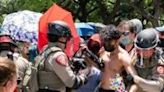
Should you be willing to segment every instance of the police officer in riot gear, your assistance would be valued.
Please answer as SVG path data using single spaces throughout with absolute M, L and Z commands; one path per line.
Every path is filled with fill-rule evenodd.
M 14 47 L 15 49 L 16 45 L 12 39 L 9 34 L 2 32 L 0 34 L 0 56 L 6 57 L 7 56 L 12 57 L 10 58 L 13 59 L 13 58 L 14 57 L 10 56 L 12 52 L 13 54 L 14 50 Z M 2 29 L 1 28 L 1 30 L 2 30 Z
M 145 64 L 143 60 L 145 57 L 145 59 L 150 58 L 151 58 L 151 55 L 155 54 L 154 51 L 155 53 L 155 47 L 157 46 L 159 39 L 158 35 L 157 34 L 154 30 L 155 29 L 150 29 L 149 28 L 150 32 L 146 30 L 149 30 L 147 29 L 142 32 L 139 33 L 141 34 L 138 34 L 135 40 L 135 44 L 134 44 L 137 49 L 139 52 L 140 58 L 139 62 L 136 62 L 136 65 L 139 67 L 144 67 L 142 68 L 152 66 L 150 64 L 146 65 Z M 144 55 L 144 50 L 150 50 L 151 48 L 154 52 L 150 52 L 153 54 L 149 55 L 145 53 Z M 152 62 L 154 64 L 158 62 Z M 156 58 L 158 57 L 153 57 Z M 143 49 L 143 53 L 142 51 Z
M 47 45 L 43 48 L 42 52 L 49 55 L 45 60 L 44 63 L 44 70 L 47 72 L 49 72 L 49 75 L 45 73 L 45 75 L 39 75 L 39 84 L 40 88 L 39 92 L 66 92 L 66 87 L 73 88 L 77 88 L 86 83 L 87 79 L 87 76 L 88 72 L 82 73 L 84 74 L 75 75 L 71 68 L 69 64 L 69 60 L 65 53 L 64 52 L 65 47 L 67 42 L 71 36 L 71 32 L 69 26 L 68 28 L 68 24 L 63 21 L 53 21 L 48 24 L 48 30 L 47 34 L 48 38 L 48 45 Z M 49 53 L 51 49 L 55 49 L 57 50 L 51 53 L 51 54 Z
M 20 83 L 24 75 L 24 73 L 27 68 L 29 64 L 30 63 L 17 52 L 16 53 L 16 49 L 18 49 L 17 45 L 15 43 L 9 34 L 4 31 L 5 30 L 0 29 L 1 30 L 0 33 L 1 31 L 0 36 L 0 56 L 2 57 L 6 57 L 13 60 L 16 65 L 17 71 L 17 77 L 18 77 L 17 79 L 19 92 L 21 92 L 21 85 Z
M 136 70 L 139 76 L 135 76 L 134 78 L 134 82 L 138 85 L 135 90 L 138 90 L 134 92 L 161 92 L 163 90 L 164 86 L 164 74 L 163 72 L 159 72 L 158 70 L 159 66 L 161 70 L 164 70 L 164 63 L 160 63 L 163 62 L 160 55 L 159 57 L 157 51 L 156 52 L 156 47 L 158 43 L 159 39 L 159 38 L 155 30 L 156 29 L 150 28 L 142 31 L 137 34 L 134 45 L 135 45 L 136 50 L 136 54 L 132 57 L 134 59 L 135 65 Z M 133 86 L 134 88 L 134 85 Z

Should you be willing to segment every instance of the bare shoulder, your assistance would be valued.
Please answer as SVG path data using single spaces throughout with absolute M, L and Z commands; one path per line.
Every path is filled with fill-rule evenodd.
M 109 54 L 111 53 L 104 51 L 100 58 L 104 60 L 106 62 L 110 61 L 108 55 Z
M 119 46 L 120 53 L 119 54 L 119 58 L 122 62 L 124 64 L 130 64 L 131 60 L 131 58 L 128 52 L 122 48 L 120 47 Z

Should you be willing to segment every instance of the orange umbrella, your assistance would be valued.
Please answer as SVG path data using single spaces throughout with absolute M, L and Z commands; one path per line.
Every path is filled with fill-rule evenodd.
M 72 15 L 71 13 L 65 10 L 56 4 L 53 5 L 53 6 L 48 9 L 49 10 L 45 12 L 40 19 L 39 24 L 39 29 L 38 42 L 38 46 L 39 52 L 43 47 L 43 46 L 47 44 L 48 41 L 47 36 L 48 23 L 56 20 L 61 20 L 66 22 L 70 28 L 71 29 L 71 33 L 73 37 L 73 43 L 68 44 L 66 47 L 66 52 L 69 57 L 70 57 L 74 54 L 73 52 L 76 52 L 78 50 L 79 46 L 79 41 L 80 43 L 79 37 L 76 30 L 73 20 Z M 72 46 L 72 45 L 69 44 L 73 44 L 73 48 L 73 51 L 70 51 L 72 50 L 68 48 L 72 48 L 69 46 Z

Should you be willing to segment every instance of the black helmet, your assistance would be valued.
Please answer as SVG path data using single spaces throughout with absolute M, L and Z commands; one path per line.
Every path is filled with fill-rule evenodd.
M 11 46 L 17 47 L 17 46 L 12 38 L 9 33 L 5 31 L 1 28 L 0 29 L 0 44 L 7 43 L 11 44 Z
M 70 28 L 69 28 L 67 23 L 63 21 L 52 21 L 54 22 L 50 22 L 48 25 L 48 34 L 47 32 L 48 36 L 49 36 L 49 35 L 61 37 L 70 37 L 71 35 L 71 33 Z
M 146 29 L 144 29 L 144 30 L 138 33 L 135 39 L 135 44 L 134 42 L 135 47 L 139 48 L 140 49 L 148 49 L 156 47 L 158 43 L 159 39 L 157 32 L 154 30 L 156 29 L 150 28 Z

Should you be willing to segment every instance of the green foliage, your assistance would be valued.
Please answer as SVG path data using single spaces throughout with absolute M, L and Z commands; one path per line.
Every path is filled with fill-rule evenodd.
M 0 3 L 0 23 L 2 23 L 4 17 L 3 14 L 8 14 L 19 11 L 25 10 L 29 10 L 37 12 L 44 12 L 55 2 L 57 2 L 57 0 L 1 0 Z
M 145 22 L 145 26 L 148 25 L 152 26 L 151 24 L 155 25 L 153 26 L 163 25 L 164 23 L 164 16 L 163 12 L 164 10 L 163 6 L 164 4 L 164 0 L 159 0 L 158 2 L 154 3 L 157 0 L 0 0 L 0 24 L 1 24 L 5 15 L 14 12 L 24 10 L 29 10 L 37 12 L 45 12 L 54 2 L 59 4 L 60 5 L 64 8 L 70 11 L 74 15 L 74 19 L 79 21 L 94 22 L 110 23 L 114 23 L 116 24 L 121 21 L 121 20 L 126 19 L 138 18 Z M 156 9 L 156 3 L 160 4 L 159 9 Z M 154 14 L 159 14 L 159 16 L 154 16 Z M 157 17 L 158 18 L 153 18 L 153 17 Z M 159 24 L 157 23 L 159 20 Z M 156 11 L 158 10 L 159 12 Z M 151 19 L 150 17 L 151 14 Z

